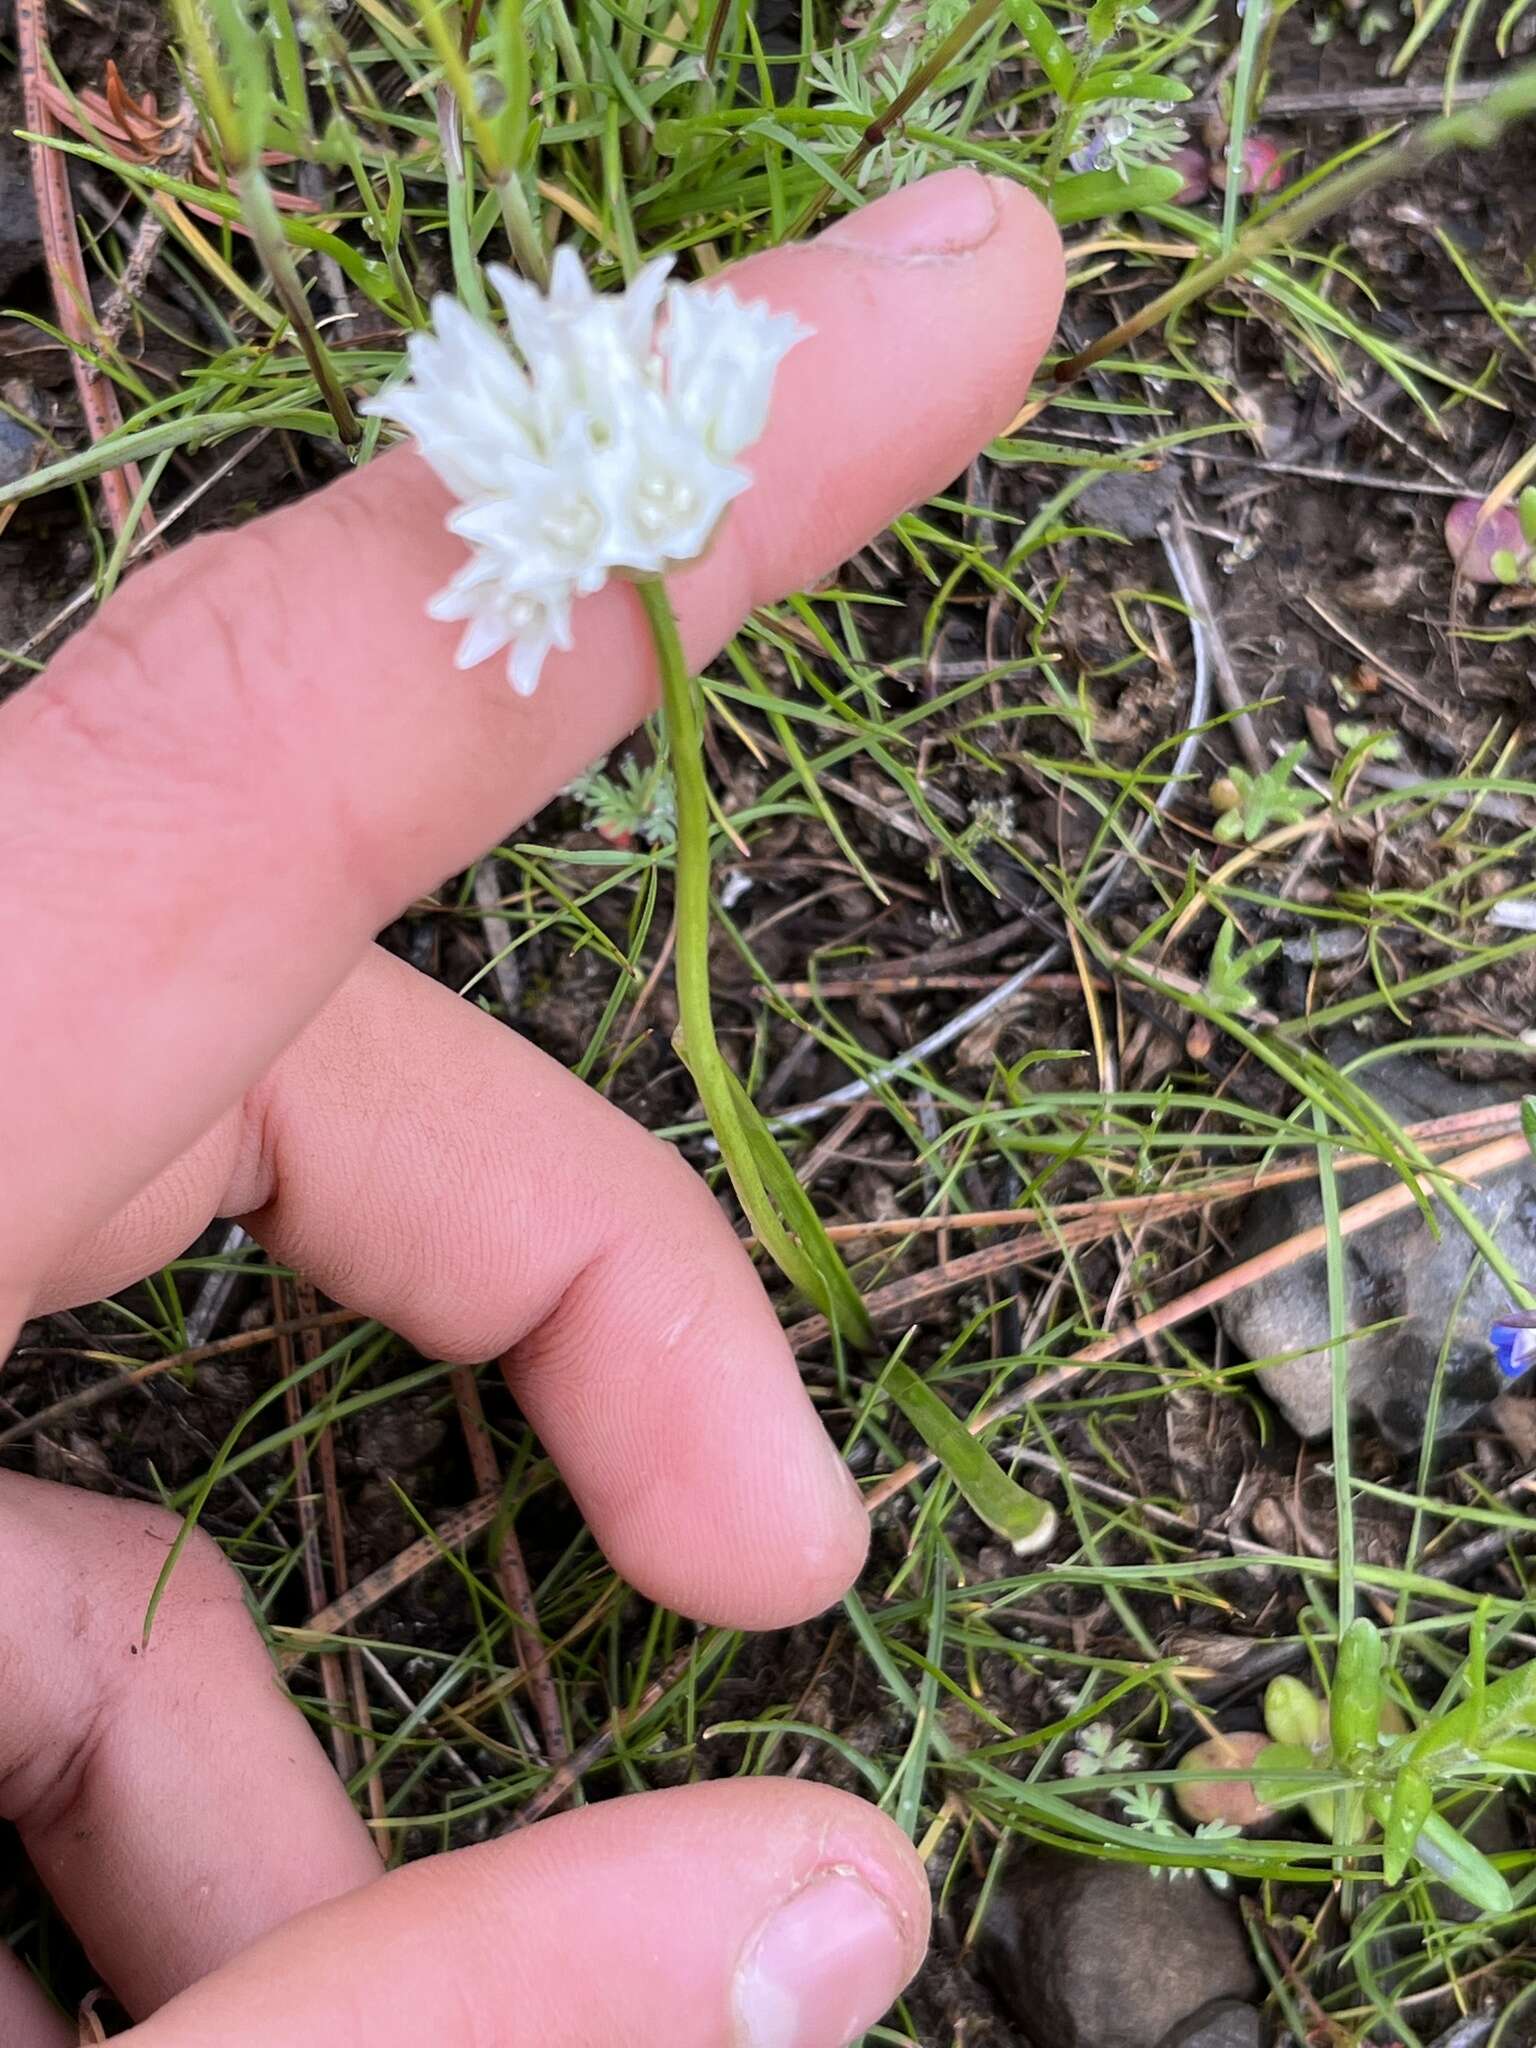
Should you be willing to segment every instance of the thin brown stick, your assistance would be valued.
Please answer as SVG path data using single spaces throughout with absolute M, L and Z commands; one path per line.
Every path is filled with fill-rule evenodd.
M 58 1400 L 0 1434 L 0 1450 L 33 1434 L 38 1430 L 168 1371 L 178 1371 L 259 1346 L 294 1332 L 358 1323 L 367 1320 L 356 1312 L 338 1309 L 284 1319 L 250 1331 L 240 1332 L 136 1367 Z M 121 1363 L 110 1353 L 51 1346 L 44 1356 L 68 1356 L 114 1366 Z
M 925 1229 L 1003 1227 L 1027 1217 L 1041 1216 L 1047 1224 L 893 1282 L 866 1297 L 865 1308 L 876 1325 L 901 1319 L 923 1303 L 1030 1260 L 1089 1245 L 1135 1221 L 1143 1224 L 1184 1214 L 1214 1201 L 1239 1198 L 1259 1190 L 1315 1177 L 1316 1166 L 1297 1166 L 1262 1175 L 1242 1175 L 1187 1191 L 1060 1204 L 1054 1211 L 993 1211 L 965 1217 L 918 1219 Z M 1458 1143 L 1481 1125 L 1482 1117 L 1519 1127 L 1519 1104 L 1493 1106 L 1470 1117 L 1438 1120 L 1459 1127 L 1438 1139 L 1420 1140 L 1424 1150 L 1437 1151 L 1454 1136 Z M 789 1327 L 786 1334 L 792 1350 L 800 1354 L 826 1339 L 830 1331 L 825 1319 L 815 1315 Z M 1372 1155 L 1347 1155 L 1336 1163 L 1337 1172 L 1383 1163 Z M 867 1226 L 834 1226 L 833 1237 L 868 1234 Z M 1451 1159 L 1442 1171 L 1454 1175 L 1457 1162 Z M 1431 1125 L 1412 1127 L 1423 1134 Z
M 371 1817 L 381 1828 L 388 1815 L 383 1779 L 372 1769 L 377 1753 L 366 1671 L 360 1648 L 349 1644 L 345 1661 L 347 1689 L 357 1730 L 360 1764 L 368 1771 L 367 1786 Z M 331 1576 L 338 1595 L 346 1591 L 350 1578 L 346 1524 L 340 1501 L 334 1436 L 328 1420 L 318 1433 L 315 1446 L 331 1556 Z M 301 1354 L 310 1370 L 306 1384 L 312 1409 L 319 1410 L 329 1398 L 329 1376 L 323 1368 L 316 1369 L 322 1351 L 319 1334 L 312 1322 L 297 1335 Z M 318 1298 L 311 1283 L 298 1277 L 294 1283 L 295 1300 L 301 1314 L 311 1319 L 318 1313 Z M 389 1860 L 389 1837 L 381 1832 L 375 1839 L 382 1860 Z M 348 1780 L 354 1774 L 350 1769 L 343 1774 Z
M 1346 87 L 1265 94 L 1263 102 L 1264 120 L 1302 118 L 1335 113 L 1369 122 L 1390 120 L 1413 114 L 1439 112 L 1446 100 L 1444 84 L 1363 86 L 1357 82 Z M 1497 80 L 1469 80 L 1458 83 L 1451 96 L 1454 107 L 1474 104 L 1487 97 Z M 1180 108 L 1181 118 L 1194 121 L 1221 111 L 1218 97 L 1206 93 Z
M 966 1426 L 973 1435 L 1076 1382 L 1089 1367 L 1113 1358 L 1326 1248 L 1329 1235 L 1326 1223 L 1319 1223 L 1290 1237 L 1087 1346 L 1062 1365 L 1040 1374 L 970 1420 Z M 1494 1139 L 1448 1161 L 1445 1167 L 1416 1177 L 1414 1186 L 1402 1181 L 1343 1210 L 1338 1219 L 1340 1237 L 1349 1237 L 1437 1194 L 1437 1183 L 1448 1178 L 1470 1183 L 1527 1160 L 1530 1149 L 1523 1134 Z M 936 1463 L 929 1457 L 908 1463 L 877 1483 L 864 1498 L 871 1516 Z
M 676 946 L 677 925 L 674 917 L 658 955 L 628 1013 L 608 1063 L 611 1072 L 615 1069 L 638 1033 L 645 1011 L 670 963 Z
M 518 1666 L 524 1674 L 540 1727 L 546 1759 L 557 1767 L 568 1759 L 569 1751 L 558 1691 L 554 1681 L 531 1582 L 512 1518 L 506 1516 L 492 1544 L 490 1563 L 504 1602 L 514 1618 L 514 1650 Z M 477 1489 L 482 1496 L 502 1496 L 502 1475 L 490 1436 L 473 1367 L 455 1367 L 450 1380 Z
M 101 327 L 103 346 L 116 349 L 146 286 L 166 230 L 168 216 L 152 204 L 145 207 L 119 281 L 102 312 Z M 156 168 L 165 175 L 180 177 L 191 162 L 198 136 L 196 110 L 190 96 L 183 89 L 176 114 L 171 118 L 170 132 L 182 135 L 181 144 L 168 155 L 159 159 Z
M 907 994 L 932 990 L 975 991 L 989 990 L 1009 978 L 1006 973 L 930 973 L 919 970 L 908 973 L 869 974 L 776 982 L 754 988 L 754 998 L 765 1002 L 771 994 L 789 1000 L 854 998 L 867 994 Z M 1066 974 L 1041 974 L 1031 984 L 1020 1000 L 1065 994 L 1080 995 L 1083 987 L 1079 976 Z M 1105 990 L 1112 985 L 1105 979 L 1094 984 Z
M 631 1708 L 614 1710 L 606 1725 L 577 1749 L 541 1790 L 513 1815 L 503 1832 L 517 1830 L 542 1818 L 562 1802 L 627 1729 L 644 1718 L 686 1670 L 695 1652 L 692 1645 L 677 1654 Z
M 325 1639 L 347 1632 L 360 1618 L 441 1558 L 443 1552 L 465 1545 L 490 1525 L 501 1507 L 499 1496 L 480 1496 L 444 1517 L 430 1536 L 422 1537 L 311 1616 L 304 1628 L 276 1631 L 287 1639 L 277 1658 L 279 1669 L 285 1674 L 318 1649 Z
M 123 423 L 115 389 L 90 359 L 101 351 L 101 339 L 81 251 L 63 154 L 49 145 L 59 134 L 46 94 L 49 46 L 44 0 L 15 0 L 15 18 L 25 118 L 30 132 L 43 139 L 29 144 L 31 172 L 57 322 L 70 345 L 71 368 L 86 430 L 93 444 L 121 431 Z M 135 463 L 102 472 L 100 484 L 103 507 L 115 538 L 123 538 L 142 479 Z M 140 521 L 147 532 L 153 532 L 153 518 L 146 503 Z
M 311 1612 L 324 1604 L 328 1597 L 307 1437 L 302 1427 L 303 1409 L 300 1386 L 289 1383 L 284 1392 L 285 1419 L 293 1433 L 290 1448 L 295 1484 L 295 1508 L 299 1525 L 301 1565 Z M 333 1760 L 339 1776 L 349 1782 L 357 1768 L 357 1751 L 351 1732 L 343 1717 L 348 1704 L 341 1660 L 333 1650 L 325 1650 L 318 1657 L 320 1683 L 330 1720 L 329 1730 Z M 291 1380 L 297 1367 L 292 1332 L 284 1331 L 277 1340 L 279 1370 L 283 1380 Z M 273 1276 L 270 1285 L 275 1321 L 285 1321 L 287 1283 L 279 1276 Z
M 1113 1233 L 1119 1227 L 1116 1221 L 1091 1218 L 1062 1223 L 1056 1230 L 1035 1230 L 977 1249 L 891 1282 L 865 1297 L 864 1306 L 872 1322 L 879 1326 L 904 1320 L 926 1302 L 977 1283 L 1000 1272 L 1051 1254 L 1084 1248 Z M 817 1314 L 789 1327 L 785 1335 L 796 1356 L 825 1341 L 831 1332 L 825 1318 Z
M 472 885 L 476 903 L 481 913 L 481 927 L 488 953 L 488 972 L 495 985 L 506 1021 L 510 1024 L 517 1018 L 521 1003 L 521 974 L 509 923 L 501 913 L 503 901 L 495 853 L 483 857 L 475 866 Z
M 1317 1178 L 1317 1164 L 1312 1160 L 1285 1167 L 1231 1174 L 1186 1188 L 1151 1194 L 1099 1197 L 1063 1202 L 1048 1209 L 1028 1206 L 939 1216 L 885 1218 L 828 1226 L 827 1235 L 835 1241 L 881 1236 L 924 1235 L 944 1230 L 967 1231 L 1040 1223 L 1052 1218 L 1102 1217 L 1108 1231 L 1131 1219 L 1182 1214 L 1205 1204 L 1244 1198 L 1267 1189 Z M 1522 1103 L 1518 1100 L 1403 1126 L 1404 1133 L 1428 1153 L 1451 1148 L 1474 1136 L 1489 1137 L 1520 1129 Z M 1333 1161 L 1336 1174 L 1384 1164 L 1375 1154 L 1345 1154 Z

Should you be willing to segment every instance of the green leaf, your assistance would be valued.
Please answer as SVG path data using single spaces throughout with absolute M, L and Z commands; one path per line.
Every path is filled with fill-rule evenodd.
M 1193 98 L 1192 89 L 1167 73 L 1117 71 L 1111 66 L 1101 66 L 1088 79 L 1084 94 L 1085 103 L 1105 97 L 1163 105 L 1181 104 Z
M 1482 1762 L 1513 1772 L 1524 1774 L 1536 1773 L 1536 1740 L 1530 1737 L 1512 1736 L 1485 1747 L 1482 1753 Z
M 1101 474 L 1147 474 L 1162 466 L 1156 462 L 1108 457 L 1103 450 L 1078 448 L 1047 440 L 1020 437 L 1005 439 L 993 444 L 1001 458 L 1013 463 L 1036 463 L 1071 469 L 1090 469 Z
M 1485 1914 L 1502 1914 L 1512 1910 L 1514 1902 L 1509 1886 L 1497 1868 L 1440 1815 L 1431 1812 L 1417 1838 L 1413 1852 L 1424 1868 Z
M 221 42 L 226 82 L 233 87 L 233 102 L 239 129 L 239 136 L 226 138 L 237 150 L 240 166 L 254 163 L 262 150 L 269 105 L 269 75 L 265 42 L 252 19 L 250 10 L 236 0 L 208 0 L 208 10 Z
M 1058 225 L 1066 226 L 1130 210 L 1170 204 L 1184 184 L 1184 174 L 1169 165 L 1149 165 L 1122 177 L 1114 171 L 1090 171 L 1058 177 L 1049 195 L 1050 208 Z
M 1214 828 L 1216 838 L 1230 843 L 1241 839 L 1250 844 L 1262 837 L 1271 827 L 1300 822 L 1323 801 L 1316 792 L 1295 781 L 1295 772 L 1307 754 L 1306 744 L 1298 742 L 1268 769 L 1256 775 L 1235 764 L 1229 771 L 1229 777 L 1238 792 L 1239 802 L 1219 818 Z
M 1252 1782 L 1256 1793 L 1265 1805 L 1276 1810 L 1297 1804 L 1313 1796 L 1320 1776 L 1317 1760 L 1311 1748 L 1303 1744 L 1276 1742 L 1257 1751 L 1252 1768 Z
M 831 1324 L 856 1348 L 867 1351 L 875 1348 L 875 1336 L 858 1289 L 815 1208 L 752 1099 L 733 1072 L 726 1070 L 726 1078 L 738 1120 L 761 1178 L 798 1253 L 820 1285 L 810 1293 Z
M 1521 1123 L 1523 1135 L 1533 1154 L 1536 1155 L 1536 1096 L 1525 1096 L 1521 1102 Z
M 1329 1704 L 1331 1747 L 1336 1760 L 1347 1765 L 1361 1758 L 1374 1756 L 1378 1746 L 1383 1696 L 1380 1636 L 1374 1624 L 1365 1617 L 1358 1617 L 1346 1631 L 1339 1647 Z
M 1234 956 L 1236 926 L 1227 918 L 1220 929 L 1208 963 L 1206 995 L 1213 1006 L 1229 1014 L 1240 1014 L 1254 1008 L 1258 1001 L 1256 993 L 1247 986 L 1247 977 L 1279 950 L 1279 939 L 1269 939 Z
M 1265 1728 L 1277 1744 L 1312 1752 L 1322 1742 L 1327 1726 L 1327 1713 L 1323 1702 L 1303 1681 L 1291 1675 L 1281 1674 L 1270 1681 L 1264 1694 L 1263 1713 Z
M 1395 1885 L 1401 1881 L 1420 1834 L 1432 1811 L 1432 1792 L 1428 1780 L 1414 1766 L 1406 1765 L 1398 1774 L 1392 1789 L 1384 1830 L 1383 1873 L 1386 1884 Z
M 494 72 L 502 93 L 502 105 L 492 124 L 503 166 L 519 165 L 528 126 L 528 112 L 531 95 L 528 34 L 525 26 L 521 0 L 499 0 L 492 23 Z
M 1481 1761 L 1489 1750 L 1510 1739 L 1536 1731 L 1536 1662 L 1530 1662 L 1493 1684 L 1477 1688 L 1455 1708 L 1428 1724 L 1415 1739 L 1407 1760 L 1418 1767 L 1431 1759 L 1438 1769 L 1453 1766 L 1458 1760 Z
M 1054 1536 L 1057 1520 L 1054 1510 L 1017 1484 L 927 1384 L 902 1359 L 894 1359 L 886 1369 L 882 1384 L 977 1515 L 1020 1554 L 1032 1554 L 1046 1547 Z
M 1523 538 L 1528 546 L 1536 548 L 1536 484 L 1523 489 L 1516 504 Z
M 1490 566 L 1493 576 L 1501 585 L 1515 585 L 1519 580 L 1519 562 L 1514 552 L 1508 549 L 1500 549 L 1493 552 L 1490 558 Z
M 1071 97 L 1075 80 L 1075 68 L 1071 53 L 1043 9 L 1032 0 L 1007 0 L 1007 12 L 1058 97 L 1064 101 Z

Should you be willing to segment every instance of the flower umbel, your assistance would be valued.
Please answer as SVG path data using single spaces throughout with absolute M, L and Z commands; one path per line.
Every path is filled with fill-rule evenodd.
M 572 249 L 557 251 L 548 297 L 502 266 L 487 271 L 507 310 L 511 347 L 446 294 L 432 301 L 433 329 L 409 339 L 410 380 L 383 391 L 360 409 L 408 428 L 421 454 L 461 503 L 446 523 L 474 549 L 468 562 L 427 607 L 434 618 L 467 622 L 455 660 L 464 669 L 508 648 L 507 678 L 520 695 L 533 693 L 550 648 L 571 646 L 571 605 L 619 571 L 650 576 L 702 553 L 730 502 L 753 480 L 735 461 L 765 430 L 774 375 L 785 353 L 810 332 L 791 316 L 739 301 L 729 289 L 667 287 L 670 258 L 653 261 L 623 293 L 597 295 Z

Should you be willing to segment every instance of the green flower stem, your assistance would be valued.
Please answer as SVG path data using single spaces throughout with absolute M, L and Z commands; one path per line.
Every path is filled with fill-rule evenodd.
M 869 1351 L 877 1342 L 856 1286 L 771 1131 L 719 1049 L 714 1026 L 709 968 L 711 917 L 711 815 L 697 687 L 689 671 L 671 605 L 661 578 L 635 579 L 657 654 L 676 809 L 675 899 L 676 929 L 675 970 L 680 1022 L 679 1045 L 741 1204 L 760 1242 L 788 1279 L 847 1341 Z M 899 1357 L 886 1368 L 885 1389 L 977 1513 L 1022 1554 L 1044 1548 L 1054 1537 L 1057 1517 L 997 1465 L 979 1440 Z
M 698 698 L 662 579 L 646 576 L 635 581 L 657 654 L 676 807 L 676 977 L 680 1022 L 680 1047 L 744 1212 L 762 1244 L 784 1275 L 853 1342 L 867 1344 L 873 1340 L 856 1288 L 779 1149 L 720 1051 L 715 1031 L 709 971 L 711 915 L 711 825 Z

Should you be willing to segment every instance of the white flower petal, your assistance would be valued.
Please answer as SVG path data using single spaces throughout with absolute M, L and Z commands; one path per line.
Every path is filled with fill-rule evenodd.
M 532 693 L 551 649 L 571 647 L 573 599 L 598 590 L 615 571 L 654 575 L 703 553 L 729 504 L 752 480 L 732 459 L 762 435 L 779 360 L 807 333 L 793 317 L 739 302 L 728 289 L 682 291 L 668 286 L 671 258 L 649 262 L 624 293 L 596 295 L 577 255 L 568 246 L 556 252 L 547 296 L 503 267 L 491 266 L 489 276 L 507 311 L 511 349 L 463 306 L 440 296 L 432 305 L 433 328 L 408 342 L 410 379 L 382 391 L 362 409 L 412 432 L 420 452 L 460 502 L 446 521 L 473 549 L 467 562 L 427 607 L 434 618 L 465 623 L 456 659 L 467 668 L 508 647 L 507 674 L 517 693 Z M 656 318 L 664 300 L 668 318 L 658 343 Z
M 627 344 L 642 363 L 648 359 L 654 347 L 656 324 L 674 261 L 669 255 L 647 262 L 617 302 Z
M 774 313 L 759 301 L 744 305 L 728 290 L 674 289 L 667 293 L 667 324 L 661 340 L 669 395 L 680 422 L 701 437 L 713 454 L 729 459 L 759 440 L 766 425 L 774 378 L 783 355 L 810 334 L 792 315 Z
M 498 610 L 488 609 L 472 613 L 455 655 L 455 665 L 462 670 L 473 667 L 503 649 L 511 636 L 508 626 Z

